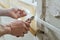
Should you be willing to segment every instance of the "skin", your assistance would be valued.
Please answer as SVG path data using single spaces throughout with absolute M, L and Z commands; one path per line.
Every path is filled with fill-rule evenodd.
M 6 30 L 2 32 L 3 34 L 3 35 L 8 34 L 15 35 L 13 36 L 21 37 L 25 35 L 23 34 L 26 34 L 29 30 L 30 25 L 30 21 L 25 22 L 21 20 L 16 20 L 12 22 L 9 24 L 4 25 L 6 26 L 3 25 L 5 29 Z M 26 16 L 26 14 L 24 10 L 23 10 L 12 8 L 13 9 L 3 10 L 0 12 L 0 16 L 7 16 L 15 19 Z M 5 32 L 6 33 L 4 33 L 4 32 Z

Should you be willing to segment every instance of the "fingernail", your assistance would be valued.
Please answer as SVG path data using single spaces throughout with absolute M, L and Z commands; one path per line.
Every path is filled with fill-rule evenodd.
M 24 35 L 21 35 L 21 37 L 24 37 Z
M 15 36 L 18 37 L 20 36 Z

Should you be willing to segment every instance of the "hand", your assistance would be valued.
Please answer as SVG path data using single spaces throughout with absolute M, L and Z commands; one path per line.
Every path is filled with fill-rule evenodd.
M 17 9 L 13 8 L 12 7 L 11 12 L 10 10 L 8 15 L 10 15 L 8 16 L 16 19 L 18 18 L 26 16 L 26 14 L 24 10 L 22 10 L 15 8 Z
M 19 20 L 13 22 L 9 25 L 7 26 L 10 26 L 11 31 L 9 31 L 9 34 L 16 36 L 24 36 L 24 33 L 25 35 L 28 31 L 30 26 L 30 23 L 21 21 Z

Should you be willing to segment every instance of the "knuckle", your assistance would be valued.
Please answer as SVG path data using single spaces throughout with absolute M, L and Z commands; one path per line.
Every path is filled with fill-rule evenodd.
M 27 32 L 27 31 L 23 33 L 25 34 L 29 33 Z
M 21 37 L 24 37 L 24 34 L 21 34 Z
M 25 22 L 27 26 L 30 26 L 30 23 L 26 22 Z

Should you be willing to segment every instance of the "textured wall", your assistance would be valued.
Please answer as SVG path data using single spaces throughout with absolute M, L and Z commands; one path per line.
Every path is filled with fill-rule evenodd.
M 59 8 L 60 4 L 59 5 L 60 1 L 60 0 L 47 0 L 47 11 L 46 15 L 47 13 L 46 20 L 47 22 L 59 29 L 60 29 L 60 16 L 59 18 L 57 17 L 58 18 L 55 17 L 56 15 L 59 16 L 60 12 L 60 6 Z M 59 39 L 60 40 L 59 35 L 60 37 L 60 35 L 56 33 L 52 33 L 57 37 L 55 37 L 56 39 L 54 40 L 58 40 Z M 57 14 L 58 14 L 59 15 L 57 15 Z M 55 30 L 55 29 L 54 28 L 54 30 Z
M 60 0 L 46 0 L 46 3 L 47 5 L 46 5 L 46 9 L 47 11 L 46 11 L 46 22 L 54 26 L 55 28 L 60 29 L 60 18 L 59 15 L 60 15 L 60 4 L 59 3 L 60 3 Z M 60 37 L 60 34 L 59 35 L 60 31 L 57 30 L 57 31 L 55 31 L 56 29 L 51 30 L 50 28 L 53 28 L 49 26 L 50 28 L 45 27 L 46 30 L 45 31 L 47 35 L 45 35 L 45 37 L 47 36 L 46 40 L 60 40 L 59 36 Z M 37 12 L 38 14 L 37 15 L 39 15 L 39 16 L 41 15 L 41 2 L 42 0 L 37 0 L 38 1 L 38 6 L 37 9 L 38 11 Z M 45 40 L 43 36 L 43 39 L 42 39 L 42 36 L 39 34 L 37 35 L 38 36 L 38 38 L 42 39 L 42 40 Z M 38 20 L 38 27 L 40 27 L 40 24 Z M 48 26 L 47 24 L 46 26 Z M 40 15 L 39 14 L 40 14 Z M 56 17 L 57 16 L 57 17 Z M 59 17 L 59 18 L 58 17 Z M 54 31 L 55 31 L 55 32 Z

